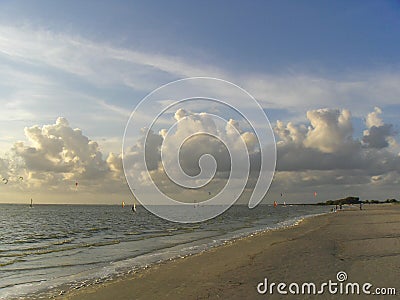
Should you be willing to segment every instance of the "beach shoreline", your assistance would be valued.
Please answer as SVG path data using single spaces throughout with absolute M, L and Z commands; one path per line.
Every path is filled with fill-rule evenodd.
M 275 208 L 270 205 L 260 205 L 256 210 L 249 210 L 247 206 L 236 205 L 219 217 L 197 224 L 184 224 L 167 222 L 140 208 L 138 214 L 132 215 L 130 209 L 124 209 L 119 206 L 63 206 L 45 205 L 29 211 L 28 223 L 24 222 L 25 215 L 20 215 L 21 210 L 14 205 L 4 205 L 1 210 L 4 216 L 15 215 L 20 218 L 16 225 L 9 224 L 9 234 L 2 237 L 5 244 L 15 245 L 9 250 L 2 248 L 0 280 L 0 299 L 49 299 L 92 286 L 115 281 L 161 263 L 193 255 L 227 243 L 268 230 L 289 227 L 310 216 L 329 212 L 329 206 L 280 206 Z M 68 223 L 70 218 L 74 218 L 74 223 Z M 48 223 L 53 223 L 52 227 L 48 228 Z M 32 247 L 32 240 L 37 243 Z
M 335 213 L 307 218 L 297 226 L 270 231 L 237 240 L 201 253 L 155 265 L 132 275 L 114 281 L 82 288 L 56 298 L 59 299 L 210 299 L 242 299 L 291 297 L 291 295 L 268 294 L 264 295 L 257 293 L 257 286 L 267 278 L 272 282 L 313 282 L 317 284 L 329 280 L 336 280 L 336 276 L 339 271 L 346 272 L 349 281 L 362 283 L 369 282 L 375 287 L 394 287 L 399 293 L 399 282 L 395 279 L 400 277 L 400 238 L 398 234 L 400 226 L 400 205 L 365 205 L 362 211 L 355 207 Z M 318 298 L 333 299 L 341 295 L 330 295 L 325 293 Z M 364 296 L 346 295 L 350 299 Z M 294 295 L 298 299 L 308 295 Z

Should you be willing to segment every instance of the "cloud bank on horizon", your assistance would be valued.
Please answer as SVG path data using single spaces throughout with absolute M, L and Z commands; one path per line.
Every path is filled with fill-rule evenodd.
M 278 159 L 277 171 L 267 202 L 284 192 L 290 200 L 302 202 L 317 189 L 323 200 L 354 194 L 364 197 L 398 197 L 399 154 L 400 74 L 399 64 L 400 42 L 400 6 L 396 2 L 330 3 L 298 3 L 295 11 L 284 1 L 266 3 L 262 1 L 246 5 L 230 4 L 232 9 L 226 11 L 226 4 L 210 2 L 201 6 L 189 3 L 129 3 L 123 2 L 74 5 L 61 1 L 56 5 L 46 1 L 39 1 L 34 5 L 16 1 L 4 1 L 0 6 L 0 102 L 2 109 L 0 116 L 0 175 L 11 179 L 1 190 L 1 201 L 26 201 L 26 195 L 34 191 L 51 202 L 70 201 L 70 196 L 55 200 L 54 195 L 73 195 L 76 201 L 120 202 L 122 197 L 130 197 L 123 175 L 120 150 L 125 126 L 131 112 L 140 100 L 155 88 L 174 80 L 194 76 L 207 76 L 225 79 L 243 87 L 259 101 L 273 125 L 277 141 Z M 220 179 L 228 166 L 218 145 L 211 143 L 210 151 L 220 158 Z M 187 153 L 202 149 L 203 140 L 192 140 L 185 149 Z M 252 135 L 238 120 L 231 120 L 237 123 L 251 149 Z M 155 177 L 164 182 L 157 158 L 153 161 Z M 207 125 L 198 113 L 188 111 L 189 117 L 198 120 L 198 127 Z M 197 165 L 183 159 L 189 173 L 196 171 Z M 154 142 L 162 143 L 163 131 L 154 131 Z M 164 188 L 172 193 L 177 192 L 166 181 Z M 79 195 L 75 191 L 74 181 L 79 181 Z M 20 175 L 24 177 L 23 182 L 16 182 Z
M 355 138 L 353 129 L 351 111 L 344 109 L 320 109 L 308 111 L 306 115 L 308 121 L 297 124 L 278 121 L 273 125 L 277 141 L 277 170 L 272 187 L 272 193 L 275 197 L 279 193 L 303 195 L 317 189 L 322 196 L 324 190 L 328 190 L 327 197 L 339 186 L 354 192 L 366 190 L 389 195 L 396 191 L 395 187 L 400 183 L 400 148 L 395 138 L 396 134 L 392 129 L 392 125 L 384 123 L 380 116 L 382 112 L 377 106 L 374 111 L 367 115 L 362 138 Z M 73 129 L 65 118 L 59 117 L 54 124 L 28 127 L 24 130 L 27 142 L 17 141 L 9 151 L 7 157 L 1 159 L 0 174 L 10 182 L 4 188 L 25 193 L 45 190 L 50 193 L 62 193 L 77 196 L 74 182 L 79 182 L 79 193 L 128 193 L 122 167 L 121 153 L 102 153 L 97 142 L 90 139 L 79 129 Z M 192 176 L 198 173 L 198 158 L 205 153 L 211 154 L 217 160 L 217 173 L 207 190 L 215 194 L 224 186 L 230 167 L 229 155 L 223 145 L 209 137 L 200 136 L 187 140 L 181 150 L 180 160 L 183 171 Z M 158 133 L 152 132 L 146 145 L 151 149 L 147 157 L 148 169 L 161 190 L 182 198 L 187 197 L 187 191 L 176 186 L 166 177 L 161 160 L 161 147 L 168 152 L 171 145 L 162 145 L 166 130 L 162 128 Z M 177 120 L 184 119 L 172 137 L 187 136 L 195 129 L 210 132 L 210 128 L 216 128 L 212 121 L 204 114 L 192 113 L 179 109 L 173 117 Z M 238 129 L 249 150 L 249 154 L 252 159 L 252 169 L 247 188 L 251 188 L 257 179 L 257 139 L 252 132 L 240 129 L 240 123 L 232 119 L 227 121 Z M 133 162 L 140 163 L 140 159 L 135 160 L 135 153 L 139 153 L 139 149 L 132 149 Z M 25 177 L 23 181 L 17 180 L 21 176 Z M 230 135 L 228 125 L 226 135 Z

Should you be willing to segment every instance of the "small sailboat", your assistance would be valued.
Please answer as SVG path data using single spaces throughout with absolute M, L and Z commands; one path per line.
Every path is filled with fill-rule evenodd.
M 132 208 L 132 210 L 135 214 L 136 212 L 136 203 L 134 202 Z
M 278 205 L 276 201 L 275 200 L 273 206 L 276 207 L 278 206 L 276 205 Z
M 31 197 L 30 208 L 33 208 L 33 199 Z
M 121 205 L 123 209 L 125 207 L 125 203 L 126 202 L 122 201 L 122 205 Z

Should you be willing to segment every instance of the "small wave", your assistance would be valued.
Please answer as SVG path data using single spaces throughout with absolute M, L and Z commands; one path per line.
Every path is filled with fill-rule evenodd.
M 176 234 L 174 234 L 170 232 L 165 232 L 163 233 L 156 234 L 140 235 L 131 235 L 135 237 L 136 238 L 132 238 L 128 241 L 142 241 L 152 239 L 160 238 L 168 236 L 173 236 Z M 179 235 L 178 232 L 176 235 Z
M 180 228 L 173 227 L 175 228 L 168 228 L 165 230 L 169 232 L 176 231 Z
M 0 257 L 20 256 L 24 255 L 29 252 L 43 250 L 43 249 L 47 249 L 50 246 L 48 245 L 39 245 L 41 246 L 33 247 L 24 247 L 16 248 L 18 249 L 13 248 L 6 250 L 2 251 L 4 252 L 0 254 Z M 16 252 L 18 253 L 15 253 Z
M 98 247 L 116 244 L 120 244 L 120 240 L 112 240 L 112 241 L 89 243 L 88 243 L 72 245 L 62 247 L 52 248 L 48 247 L 31 248 L 23 249 L 22 251 L 10 253 L 4 253 L 0 254 L 0 257 L 22 257 L 30 255 L 41 255 L 60 252 L 73 250 L 83 248 L 94 247 Z M 57 246 L 61 245 L 65 245 L 67 243 L 62 243 L 57 245 Z
M 137 231 L 133 231 L 131 232 L 127 232 L 126 235 L 139 235 L 142 233 Z
M 89 228 L 87 231 L 97 232 L 100 231 L 104 230 L 108 230 L 111 228 L 107 227 L 91 227 L 93 228 Z
M 21 283 L 13 284 L 3 285 L 5 286 L 0 286 L 0 288 L 6 288 L 18 286 L 26 285 L 26 284 L 39 283 L 46 281 L 47 280 L 30 280 L 32 281 L 28 281 Z
M 8 253 L 6 254 L 2 254 L 1 253 L 0 258 L 15 257 L 20 257 L 28 255 L 25 253 Z
M 59 239 L 68 238 L 69 236 L 65 234 L 32 234 L 27 236 L 22 239 L 15 239 L 11 242 L 8 243 L 11 244 L 26 244 L 37 243 L 42 242 L 46 240 Z
M 2 270 L 2 272 L 12 272 L 19 271 L 17 272 L 26 271 L 30 271 L 45 270 L 52 269 L 65 268 L 69 268 L 82 265 L 78 262 L 75 264 L 61 264 L 53 265 L 41 266 L 25 268 L 11 268 Z M 95 265 L 99 264 L 99 262 L 86 262 L 85 265 Z
M 67 239 L 59 241 L 53 243 L 53 245 L 61 245 L 65 244 L 70 243 L 75 240 L 73 239 L 75 238 L 70 238 L 72 239 Z
M 89 244 L 86 244 L 85 247 L 89 247 L 93 246 L 97 247 L 109 245 L 118 244 L 120 243 L 120 240 L 111 240 L 113 241 L 101 242 Z
M 0 261 L 0 267 L 1 267 L 14 264 L 14 263 L 26 261 L 27 260 L 21 259 L 16 259 L 6 262 L 1 263 Z
M 165 230 L 163 229 L 146 229 L 142 231 L 142 234 L 149 234 L 156 233 L 165 232 Z
M 180 229 L 184 230 L 193 231 L 200 228 L 200 225 L 196 225 L 198 226 L 183 226 L 178 229 Z

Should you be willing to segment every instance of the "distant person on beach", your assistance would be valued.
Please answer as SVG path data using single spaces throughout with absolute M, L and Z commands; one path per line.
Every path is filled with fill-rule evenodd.
M 340 210 L 342 210 L 342 204 L 340 204 L 339 207 Z
M 360 202 L 360 207 L 359 205 L 361 211 L 362 209 L 362 202 Z

